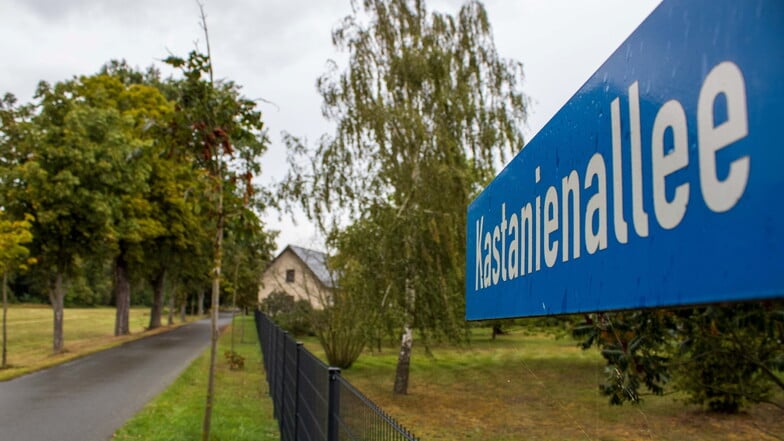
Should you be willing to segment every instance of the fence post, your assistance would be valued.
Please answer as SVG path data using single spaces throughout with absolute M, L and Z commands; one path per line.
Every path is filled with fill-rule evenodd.
M 329 377 L 328 408 L 327 441 L 339 441 L 339 418 L 340 396 L 340 385 L 339 381 L 340 375 L 340 368 L 330 367 L 328 369 Z
M 294 387 L 295 385 L 294 402 L 294 441 L 298 441 L 299 411 L 299 385 L 300 381 L 299 376 L 300 358 L 300 354 L 303 349 L 304 351 L 304 346 L 303 342 L 298 341 L 296 344 L 296 349 L 295 368 L 294 373 L 295 377 Z
M 285 421 L 287 412 L 286 405 L 286 379 L 287 371 L 286 367 L 287 361 L 286 352 L 286 348 L 288 337 L 288 331 L 283 330 L 281 334 L 282 345 L 281 346 L 281 350 L 279 354 L 281 359 L 280 372 L 280 396 L 279 400 L 280 410 L 280 417 L 279 422 L 281 433 L 281 439 L 292 439 L 285 436 Z
M 270 343 L 270 370 L 267 372 L 270 377 L 269 391 L 273 404 L 273 414 L 275 418 L 279 417 L 276 399 L 277 383 L 277 329 L 271 326 L 270 327 L 271 340 Z

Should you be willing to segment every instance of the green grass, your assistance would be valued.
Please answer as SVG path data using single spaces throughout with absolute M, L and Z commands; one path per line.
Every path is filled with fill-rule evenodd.
M 149 321 L 149 308 L 131 308 L 129 320 L 131 335 L 114 337 L 115 308 L 66 308 L 64 312 L 64 333 L 65 349 L 63 353 L 52 354 L 53 311 L 49 305 L 10 305 L 7 318 L 8 350 L 7 355 L 9 368 L 0 370 L 0 382 L 58 364 L 101 350 L 122 344 L 128 341 L 165 331 L 172 328 L 165 326 L 152 331 L 146 331 Z
M 252 317 L 236 317 L 235 351 L 245 358 L 245 368 L 231 371 L 223 354 L 230 349 L 232 334 L 231 328 L 223 334 L 219 343 L 219 354 L 215 385 L 216 393 L 212 421 L 211 439 L 215 441 L 270 441 L 279 439 L 277 422 L 273 418 L 272 404 L 267 392 L 267 386 L 258 342 Z M 145 440 L 188 441 L 200 439 L 206 392 L 207 375 L 209 367 L 209 349 L 189 366 L 181 376 L 116 433 L 114 439 L 123 440 Z M 244 326 L 244 339 L 241 340 L 240 326 Z
M 556 339 L 548 335 L 528 333 L 521 329 L 491 342 L 489 329 L 476 329 L 470 347 L 435 346 L 430 357 L 415 341 L 408 396 L 394 396 L 392 392 L 398 348 L 391 346 L 383 347 L 381 352 L 363 354 L 353 367 L 343 372 L 344 376 L 371 399 L 423 440 L 480 440 L 491 441 L 534 440 L 554 441 L 583 440 L 662 440 L 667 441 L 710 440 L 781 440 L 784 433 L 784 413 L 771 405 L 753 406 L 740 415 L 721 415 L 709 413 L 677 401 L 678 395 L 646 397 L 641 405 L 609 406 L 606 397 L 599 395 L 598 384 L 604 376 L 605 363 L 596 350 L 582 351 L 571 338 Z M 309 349 L 323 357 L 317 341 L 305 340 Z

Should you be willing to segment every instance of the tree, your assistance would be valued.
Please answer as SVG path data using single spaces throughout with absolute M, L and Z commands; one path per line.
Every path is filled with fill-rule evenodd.
M 192 259 L 201 252 L 202 243 L 208 240 L 202 217 L 208 211 L 202 209 L 205 201 L 197 195 L 204 193 L 205 182 L 202 171 L 193 166 L 193 158 L 187 150 L 179 148 L 176 137 L 169 131 L 171 110 L 157 114 L 158 124 L 147 124 L 147 130 L 156 138 L 146 158 L 150 168 L 149 179 L 144 196 L 150 208 L 149 215 L 163 227 L 157 234 L 145 236 L 135 248 L 138 264 L 144 266 L 140 272 L 152 287 L 153 295 L 148 329 L 153 329 L 161 326 L 161 316 L 167 278 L 172 279 L 171 284 L 175 290 L 179 282 L 176 277 L 183 272 L 176 268 L 189 265 L 195 260 L 201 264 L 201 259 Z M 99 72 L 117 79 L 128 88 L 146 86 L 157 89 L 162 95 L 173 100 L 177 99 L 176 81 L 162 81 L 158 70 L 151 66 L 143 72 L 130 66 L 123 60 L 112 60 L 103 66 Z
M 74 275 L 78 258 L 103 251 L 111 217 L 110 203 L 102 190 L 104 180 L 115 168 L 114 156 L 107 151 L 101 140 L 118 126 L 119 115 L 114 112 L 93 108 L 78 101 L 78 79 L 50 86 L 41 82 L 36 94 L 38 112 L 24 127 L 25 132 L 19 147 L 22 152 L 18 164 L 13 168 L 7 189 L 7 208 L 14 213 L 31 213 L 35 218 L 33 225 L 33 251 L 39 262 L 36 272 L 45 285 L 53 308 L 53 351 L 57 353 L 63 350 L 63 304 L 66 280 Z M 117 142 L 116 147 L 123 148 L 127 145 L 124 138 L 111 136 Z
M 219 335 L 218 324 L 224 231 L 227 216 L 240 211 L 240 206 L 227 206 L 225 202 L 242 202 L 242 205 L 260 207 L 252 180 L 260 171 L 258 159 L 266 149 L 268 141 L 256 103 L 241 96 L 239 86 L 229 81 L 215 81 L 214 77 L 208 32 L 204 8 L 200 4 L 202 28 L 205 34 L 207 54 L 192 51 L 186 59 L 174 56 L 166 57 L 165 62 L 182 71 L 184 78 L 176 83 L 176 101 L 178 106 L 174 126 L 179 145 L 189 153 L 199 168 L 203 170 L 209 182 L 205 197 L 213 203 L 210 228 L 213 232 L 212 297 L 212 332 L 207 397 L 203 423 L 202 438 L 206 441 L 209 437 L 214 394 L 214 381 L 217 347 Z M 238 198 L 228 198 L 227 195 L 238 195 Z
M 711 411 L 735 413 L 749 403 L 769 403 L 784 410 L 784 403 L 772 401 L 772 390 L 784 391 L 784 380 L 781 376 L 784 368 L 784 305 L 780 302 L 754 302 L 731 305 L 713 305 L 681 313 L 676 332 L 678 346 L 670 366 L 674 387 L 688 395 L 687 402 L 707 406 Z
M 309 168 L 302 165 L 310 152 L 293 137 L 288 139 L 291 171 L 281 191 L 298 202 L 325 233 L 331 233 L 348 218 L 374 234 L 356 238 L 351 248 L 341 247 L 337 250 L 345 262 L 372 265 L 373 293 L 356 288 L 355 295 L 372 296 L 375 307 L 389 310 L 383 314 L 403 330 L 394 391 L 406 394 L 414 328 L 424 337 L 460 339 L 465 335 L 463 286 L 465 246 L 465 207 L 508 154 L 522 148 L 523 140 L 520 128 L 525 118 L 526 99 L 519 88 L 522 77 L 522 64 L 498 58 L 485 8 L 476 0 L 463 5 L 457 16 L 427 12 L 424 1 L 398 0 L 363 0 L 332 34 L 335 47 L 349 52 L 349 67 L 341 73 L 335 64 L 316 82 L 324 101 L 324 116 L 338 124 L 334 137 L 324 137 L 314 153 Z M 378 242 L 384 253 L 370 253 Z
M 7 306 L 8 302 L 7 293 L 8 274 L 18 269 L 26 269 L 26 264 L 33 263 L 25 260 L 29 254 L 29 250 L 25 245 L 32 241 L 31 226 L 30 222 L 32 219 L 29 215 L 23 220 L 13 220 L 5 219 L 4 211 L 0 210 L 0 273 L 2 273 L 2 300 L 3 306 L 2 329 L 2 362 L 0 368 L 7 368 L 7 330 L 6 326 L 7 316 Z
M 156 163 L 164 152 L 165 145 L 162 141 L 164 128 L 168 128 L 169 116 L 172 112 L 172 106 L 156 88 L 137 84 L 125 85 L 115 76 L 99 75 L 83 79 L 82 99 L 95 108 L 115 109 L 124 123 L 121 127 L 127 140 L 135 145 L 125 158 L 120 158 L 122 181 L 107 181 L 104 191 L 112 195 L 111 239 L 116 243 L 110 245 L 115 249 L 114 266 L 116 313 L 115 335 L 129 334 L 129 316 L 131 296 L 131 272 L 134 266 L 140 266 L 144 260 L 144 242 L 167 234 L 169 218 L 165 218 L 159 210 L 155 210 L 152 193 L 160 191 L 152 186 L 161 184 L 160 180 L 152 181 L 152 170 L 160 171 L 161 165 Z M 161 289 L 163 279 L 157 287 Z
M 672 312 L 667 310 L 642 310 L 586 315 L 584 323 L 576 326 L 573 331 L 573 336 L 585 338 L 581 345 L 584 350 L 594 345 L 600 348 L 602 356 L 607 360 L 606 379 L 600 386 L 600 392 L 610 397 L 610 404 L 619 405 L 625 402 L 640 403 L 642 399 L 640 389 L 643 384 L 652 394 L 663 395 L 665 385 L 669 377 L 668 366 L 673 350 L 673 343 L 670 330 L 676 327 L 676 318 Z
M 203 191 L 203 183 L 199 181 L 198 176 L 188 162 L 164 157 L 153 162 L 150 199 L 154 216 L 162 222 L 165 227 L 163 234 L 150 238 L 141 244 L 144 256 L 145 271 L 149 282 L 153 289 L 153 300 L 150 313 L 149 330 L 161 326 L 161 314 L 163 309 L 164 289 L 168 278 L 175 289 L 180 282 L 178 278 L 183 272 L 183 267 L 204 264 L 202 257 L 202 244 L 210 239 L 203 223 L 200 208 L 204 201 L 196 196 Z
M 266 265 L 271 261 L 274 248 L 275 233 L 270 234 L 263 228 L 263 224 L 256 214 L 248 208 L 242 210 L 236 215 L 229 219 L 225 241 L 226 257 L 223 263 L 228 277 L 224 281 L 224 292 L 231 293 L 232 301 L 232 311 L 239 307 L 242 311 L 257 306 L 260 278 Z M 232 343 L 231 351 L 234 352 L 234 317 L 232 317 Z
M 63 311 L 66 282 L 79 274 L 81 266 L 93 260 L 114 260 L 118 311 L 116 333 L 127 333 L 127 313 L 130 300 L 129 265 L 138 260 L 138 242 L 161 233 L 162 225 L 150 216 L 150 205 L 147 200 L 150 147 L 154 145 L 153 134 L 165 115 L 171 112 L 171 107 L 155 88 L 139 85 L 126 86 L 116 78 L 104 74 L 71 79 L 54 85 L 40 83 L 36 95 L 35 112 L 19 122 L 19 142 L 16 163 L 9 173 L 6 207 L 17 216 L 28 212 L 34 216 L 32 249 L 39 262 L 36 271 L 46 285 L 54 313 L 53 349 L 56 353 L 63 349 Z

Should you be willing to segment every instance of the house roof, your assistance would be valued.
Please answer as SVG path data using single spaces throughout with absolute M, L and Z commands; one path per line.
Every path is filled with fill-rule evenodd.
M 329 288 L 334 288 L 335 284 L 331 273 L 326 264 L 327 256 L 325 253 L 293 245 L 288 245 L 285 249 L 289 249 L 300 258 L 319 280 L 323 285 Z

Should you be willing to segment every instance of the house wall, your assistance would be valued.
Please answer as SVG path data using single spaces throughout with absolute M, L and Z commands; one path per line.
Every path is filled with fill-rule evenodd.
M 267 269 L 263 274 L 258 297 L 259 302 L 268 297 L 272 292 L 281 291 L 293 296 L 297 300 L 308 300 L 314 308 L 321 309 L 329 297 L 329 289 L 324 286 L 298 257 L 290 250 L 285 250 Z M 286 271 L 291 269 L 295 271 L 294 283 L 286 282 Z

